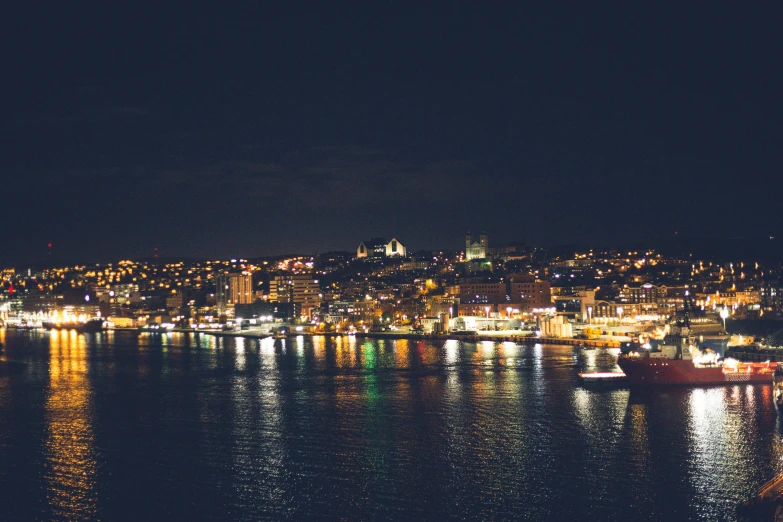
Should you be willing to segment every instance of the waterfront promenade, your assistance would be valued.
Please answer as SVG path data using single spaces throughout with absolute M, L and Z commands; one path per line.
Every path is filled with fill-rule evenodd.
M 619 348 L 622 341 L 603 339 L 582 339 L 547 337 L 539 337 L 527 332 L 516 330 L 504 331 L 481 331 L 466 333 L 429 334 L 406 331 L 376 332 L 358 332 L 351 334 L 357 338 L 388 339 L 399 339 L 435 341 L 457 340 L 468 342 L 492 341 L 497 342 L 513 342 L 527 344 L 552 344 L 612 348 Z M 350 337 L 351 335 L 341 332 L 299 332 L 295 331 L 284 334 L 273 334 L 258 328 L 252 328 L 241 331 L 227 331 L 196 329 L 175 329 L 169 331 L 184 333 L 191 333 L 221 337 L 267 338 L 272 337 L 278 338 L 313 337 Z M 159 332 L 154 329 L 149 332 Z

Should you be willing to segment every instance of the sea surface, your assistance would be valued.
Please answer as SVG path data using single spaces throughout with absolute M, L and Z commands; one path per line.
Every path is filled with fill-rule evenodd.
M 734 520 L 735 504 L 783 468 L 782 426 L 768 385 L 669 389 L 650 392 L 584 389 L 577 380 L 579 370 L 616 370 L 616 350 L 585 351 L 567 346 L 483 342 L 294 338 L 288 340 L 225 338 L 188 334 L 42 332 L 0 330 L 6 360 L 26 362 L 24 371 L 0 376 L 0 520 L 608 520 L 615 521 Z

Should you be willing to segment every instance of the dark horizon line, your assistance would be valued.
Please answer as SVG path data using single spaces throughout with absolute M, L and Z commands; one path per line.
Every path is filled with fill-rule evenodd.
M 774 236 L 749 235 L 729 237 L 705 236 L 689 236 L 684 234 L 672 237 L 643 240 L 635 240 L 623 241 L 612 244 L 602 242 L 590 243 L 575 242 L 543 245 L 535 245 L 524 242 L 499 243 L 500 246 L 518 244 L 524 244 L 526 248 L 556 251 L 610 250 L 638 250 L 650 248 L 654 250 L 680 248 L 702 251 L 706 249 L 723 250 L 721 254 L 725 255 L 727 249 L 737 247 L 736 243 L 754 242 L 755 250 L 764 245 L 780 251 L 783 243 L 776 241 Z M 30 261 L 5 264 L 1 268 L 8 269 L 47 268 L 68 266 L 116 263 L 125 260 L 137 262 L 197 262 L 213 260 L 224 261 L 235 259 L 244 259 L 249 262 L 270 261 L 299 257 L 316 257 L 328 254 L 345 254 L 352 255 L 354 251 L 337 249 L 308 253 L 293 253 L 247 256 L 229 256 L 220 258 L 188 255 L 169 255 L 157 257 L 147 256 L 138 258 L 120 257 L 88 261 L 70 259 L 46 258 Z M 440 248 L 408 250 L 411 255 L 426 252 L 462 252 L 461 248 Z M 737 258 L 751 254 L 746 251 L 741 253 Z M 766 252 L 767 255 L 774 253 L 783 255 L 782 252 Z M 712 257 L 719 257 L 716 252 L 712 252 Z M 760 256 L 761 252 L 755 252 L 756 256 Z M 733 245 L 726 245 L 729 241 Z

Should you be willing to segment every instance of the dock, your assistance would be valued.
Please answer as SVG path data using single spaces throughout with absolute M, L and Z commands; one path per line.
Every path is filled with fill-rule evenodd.
M 384 339 L 398 339 L 436 341 L 456 340 L 466 342 L 480 342 L 484 341 L 505 342 L 513 342 L 527 345 L 542 344 L 550 344 L 574 346 L 588 349 L 595 348 L 609 349 L 622 347 L 623 341 L 612 339 L 587 339 L 538 336 L 526 332 L 498 331 L 456 332 L 444 333 L 420 333 L 404 331 L 366 332 L 357 330 L 353 335 L 357 338 Z M 260 339 L 271 337 L 279 338 L 312 337 L 348 337 L 348 332 L 335 332 L 289 331 L 284 334 L 273 334 L 267 331 L 261 331 L 256 329 L 242 330 L 200 329 L 178 327 L 171 329 L 144 330 L 137 327 L 123 327 L 111 326 L 102 331 L 125 332 L 205 334 L 217 337 L 240 337 Z
M 532 335 L 498 334 L 491 332 L 432 334 L 404 332 L 359 332 L 355 333 L 355 338 L 424 340 L 433 341 L 457 340 L 465 342 L 479 342 L 483 341 L 506 342 L 513 342 L 523 344 L 553 344 L 586 347 L 591 348 L 618 348 L 622 345 L 619 341 L 600 339 L 583 339 L 544 337 L 537 337 Z M 178 328 L 176 331 L 187 331 L 222 337 L 239 337 L 258 338 L 271 337 L 273 334 L 247 331 L 186 330 Z M 299 336 L 312 337 L 316 336 L 331 337 L 343 337 L 348 335 L 343 332 L 300 332 L 292 331 L 282 335 L 287 338 L 294 338 Z
M 575 346 L 587 348 L 620 348 L 622 342 L 613 340 L 601 339 L 585 339 L 546 337 L 538 337 L 533 335 L 499 334 L 493 332 L 459 333 L 448 333 L 438 334 L 403 332 L 366 332 L 358 331 L 353 335 L 357 338 L 386 339 L 400 339 L 438 341 L 455 340 L 466 342 L 492 341 L 497 342 L 513 342 L 523 344 L 553 344 Z M 227 331 L 208 329 L 175 328 L 171 330 L 150 331 L 154 333 L 174 332 L 179 333 L 192 333 L 210 335 L 218 337 L 233 337 L 262 338 L 273 337 L 273 333 L 250 330 L 234 331 Z M 302 332 L 292 331 L 285 334 L 279 334 L 282 338 L 309 337 L 349 337 L 346 332 Z M 117 331 L 138 331 L 138 328 L 111 328 Z

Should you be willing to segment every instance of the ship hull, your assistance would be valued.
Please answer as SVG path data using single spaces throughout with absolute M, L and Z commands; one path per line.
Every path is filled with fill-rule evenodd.
M 83 333 L 93 333 L 101 331 L 103 328 L 103 320 L 91 320 L 84 323 L 57 324 L 53 323 L 43 323 L 44 328 L 52 330 L 74 330 Z
M 721 366 L 697 367 L 690 360 L 674 360 L 658 358 L 622 358 L 618 360 L 618 364 L 628 378 L 628 383 L 632 385 L 643 386 L 672 385 L 728 385 L 748 383 L 755 384 L 771 384 L 773 379 L 773 371 L 756 372 L 744 371 L 725 371 Z

